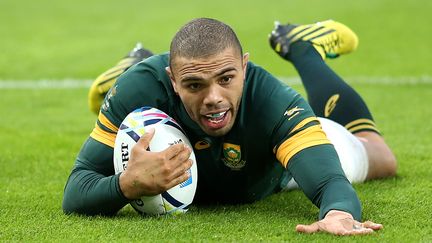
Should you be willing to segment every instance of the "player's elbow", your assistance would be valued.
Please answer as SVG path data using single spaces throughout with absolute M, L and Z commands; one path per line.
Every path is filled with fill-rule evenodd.
M 64 214 L 68 214 L 79 213 L 80 211 L 78 207 L 76 207 L 76 206 L 72 201 L 67 199 L 67 197 L 64 197 L 63 200 L 62 205 L 62 209 L 64 213 Z
M 72 214 L 74 213 L 81 214 L 82 210 L 82 209 L 79 205 L 79 196 L 74 193 L 73 194 L 73 189 L 70 187 L 74 187 L 68 181 L 65 187 L 62 204 L 62 209 L 65 214 Z
M 82 174 L 80 177 L 78 170 L 74 170 L 68 180 L 64 189 L 64 192 L 62 204 L 62 209 L 65 214 L 74 214 L 90 216 L 96 215 L 107 216 L 113 216 L 129 201 L 110 197 L 102 195 L 97 191 L 94 180 L 83 180 Z M 94 185 L 91 187 L 87 186 L 89 185 Z
M 96 215 L 107 216 L 112 216 L 115 214 L 113 213 L 100 212 L 94 209 L 90 209 L 84 206 L 81 206 L 70 200 L 64 200 L 66 199 L 63 200 L 62 209 L 64 213 L 64 214 L 68 215 L 72 214 L 79 215 L 92 216 Z
M 91 216 L 97 215 L 110 216 L 115 215 L 116 211 L 112 212 L 113 211 L 102 211 L 102 207 L 96 207 L 85 203 L 86 200 L 80 195 L 76 193 L 72 190 L 68 189 L 68 185 L 66 185 L 66 186 L 63 198 L 62 207 L 63 212 L 67 215 L 71 214 Z
M 85 201 L 86 201 L 84 196 L 82 193 L 82 187 L 80 190 L 80 185 L 76 183 L 75 176 L 77 171 L 73 171 L 66 184 L 64 190 L 62 205 L 62 209 L 65 214 L 72 214 L 89 215 L 89 212 L 91 212 L 87 207 Z

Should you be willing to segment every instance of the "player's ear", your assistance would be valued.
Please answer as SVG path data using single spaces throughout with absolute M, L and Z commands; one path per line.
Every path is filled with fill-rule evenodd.
M 177 92 L 178 94 L 176 87 L 176 82 L 171 70 L 169 66 L 167 67 L 165 67 L 165 69 L 167 73 L 170 78 L 173 88 L 176 94 Z
M 246 77 L 246 71 L 249 58 L 249 53 L 246 53 L 243 55 L 242 64 L 244 78 L 243 76 L 244 80 Z

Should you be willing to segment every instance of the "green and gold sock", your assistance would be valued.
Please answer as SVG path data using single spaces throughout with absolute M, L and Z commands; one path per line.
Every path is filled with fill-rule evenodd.
M 363 131 L 373 131 L 379 133 L 374 122 L 371 114 L 366 104 L 359 94 L 340 77 L 327 65 L 313 45 L 308 42 L 298 42 L 292 44 L 290 53 L 288 57 L 295 67 L 301 78 L 307 94 L 309 103 L 317 116 L 324 117 L 334 121 L 346 127 L 352 133 Z

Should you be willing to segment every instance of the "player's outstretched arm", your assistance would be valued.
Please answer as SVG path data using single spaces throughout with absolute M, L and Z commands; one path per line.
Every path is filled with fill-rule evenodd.
M 369 234 L 374 232 L 374 231 L 382 229 L 384 227 L 380 224 L 374 223 L 375 222 L 367 221 L 362 223 L 353 219 L 352 215 L 346 212 L 341 211 L 337 210 L 330 210 L 322 220 L 313 223 L 309 225 L 300 224 L 296 226 L 296 231 L 303 233 L 315 233 L 321 231 L 337 235 L 350 235 Z
M 366 234 L 382 228 L 382 225 L 367 221 L 360 224 L 361 216 L 361 207 L 360 202 L 352 186 L 344 175 L 336 152 L 331 145 L 319 145 L 302 150 L 290 160 L 288 168 L 306 195 L 314 204 L 320 208 L 320 220 L 309 225 L 297 225 L 296 229 L 298 232 L 311 233 L 322 231 L 338 235 L 343 235 Z

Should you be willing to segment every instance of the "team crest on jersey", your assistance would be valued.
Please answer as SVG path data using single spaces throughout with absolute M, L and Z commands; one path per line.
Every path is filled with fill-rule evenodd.
M 224 143 L 223 146 L 223 152 L 224 158 L 222 159 L 225 165 L 233 170 L 239 170 L 243 167 L 245 166 L 246 161 L 241 159 L 241 150 L 240 145 L 233 144 L 229 143 Z

